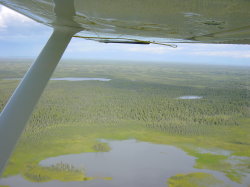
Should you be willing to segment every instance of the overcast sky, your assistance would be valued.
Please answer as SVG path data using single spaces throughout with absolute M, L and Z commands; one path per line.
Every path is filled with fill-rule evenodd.
M 178 48 L 173 48 L 169 47 L 150 44 L 150 45 L 107 44 L 100 43 L 77 38 L 73 38 L 66 51 L 63 58 L 86 59 L 122 60 L 139 61 L 147 61 L 178 62 L 210 63 L 214 64 L 241 65 L 250 66 L 250 45 L 223 45 L 201 44 L 178 44 Z M 31 57 L 33 58 L 37 56 L 45 44 L 52 32 L 52 29 L 23 16 L 5 7 L 0 5 L 0 58 L 14 58 Z

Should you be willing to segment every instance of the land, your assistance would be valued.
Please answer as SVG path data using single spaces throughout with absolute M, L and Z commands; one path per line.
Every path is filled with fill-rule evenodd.
M 81 81 L 77 82 L 63 81 L 50 81 L 37 106 L 14 152 L 4 173 L 4 177 L 20 174 L 28 180 L 39 182 L 54 180 L 68 181 L 73 180 L 92 180 L 91 176 L 87 176 L 84 172 L 64 165 L 59 167 L 49 168 L 42 167 L 38 165 L 40 161 L 49 157 L 67 154 L 88 152 L 109 151 L 109 146 L 97 140 L 101 138 L 117 140 L 123 140 L 132 138 L 152 143 L 173 145 L 182 149 L 190 155 L 196 157 L 196 168 L 209 169 L 224 172 L 231 180 L 240 184 L 246 174 L 250 172 L 250 113 L 249 109 L 250 95 L 249 67 L 235 67 L 165 63 L 120 62 L 68 61 L 62 61 L 52 77 L 87 77 L 110 78 L 110 82 L 92 81 Z M 2 109 L 13 91 L 20 80 L 5 80 L 5 79 L 22 77 L 32 61 L 28 60 L 0 60 L 0 108 Z M 182 181 L 176 182 L 176 178 L 183 178 L 182 186 L 193 178 L 218 181 L 215 177 L 208 174 L 195 173 L 187 175 L 181 174 L 170 179 L 168 183 L 171 186 L 178 186 Z M 202 96 L 202 99 L 178 99 L 178 97 L 190 95 Z M 241 161 L 233 163 L 228 160 L 234 157 L 240 158 L 245 157 Z M 229 154 L 218 154 L 224 150 Z M 200 147 L 206 152 L 199 151 Z

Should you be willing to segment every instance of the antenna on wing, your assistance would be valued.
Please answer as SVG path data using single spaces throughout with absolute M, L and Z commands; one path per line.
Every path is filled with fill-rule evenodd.
M 158 42 L 153 41 L 141 40 L 128 38 L 122 37 L 93 37 L 74 35 L 76 36 L 72 36 L 76 38 L 81 38 L 89 40 L 91 40 L 103 43 L 113 43 L 130 44 L 153 44 L 162 45 L 174 48 L 177 48 L 177 45 L 173 44 L 170 44 Z

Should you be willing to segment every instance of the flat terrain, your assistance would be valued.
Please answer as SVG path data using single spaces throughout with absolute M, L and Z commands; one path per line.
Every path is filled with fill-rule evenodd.
M 42 182 L 54 180 L 67 181 L 73 181 L 94 180 L 93 176 L 89 176 L 82 170 L 63 164 L 52 167 L 42 167 L 39 163 L 44 159 L 61 155 L 91 152 L 107 152 L 111 149 L 107 143 L 102 143 L 99 139 L 120 140 L 134 139 L 141 141 L 157 144 L 170 145 L 180 148 L 189 155 L 196 158 L 194 168 L 201 169 L 207 169 L 224 173 L 227 178 L 236 183 L 243 186 L 249 185 L 250 161 L 250 115 L 249 110 L 250 94 L 249 67 L 236 67 L 164 63 L 114 62 L 74 61 L 62 61 L 52 77 L 56 78 L 75 77 L 112 79 L 108 81 L 89 80 L 81 81 L 51 80 L 41 98 L 4 173 L 4 177 L 20 175 L 29 181 Z M 21 78 L 30 65 L 31 60 L 0 60 L 0 108 L 2 109 L 11 94 L 19 82 L 16 78 Z M 216 185 L 223 186 L 227 184 L 210 174 L 197 172 L 188 174 L 181 173 L 166 180 L 166 186 L 201 186 L 205 184 L 212 186 Z M 113 180 L 108 175 L 104 180 Z

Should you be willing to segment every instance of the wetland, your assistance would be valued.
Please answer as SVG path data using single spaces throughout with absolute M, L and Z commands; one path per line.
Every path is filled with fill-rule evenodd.
M 249 69 L 242 67 L 233 67 L 221 66 L 150 63 L 143 64 L 134 62 L 94 62 L 65 61 L 59 64 L 52 78 L 92 78 L 103 77 L 104 80 L 90 81 L 50 81 L 31 118 L 18 144 L 0 181 L 0 186 L 73 186 L 171 186 L 240 186 L 244 187 L 250 185 L 250 138 L 249 133 L 250 127 L 249 104 Z M 22 77 L 30 64 L 30 61 L 18 62 L 5 60 L 0 62 L 0 107 L 2 108 L 19 82 L 15 77 Z M 5 81 L 6 76 L 11 79 Z

